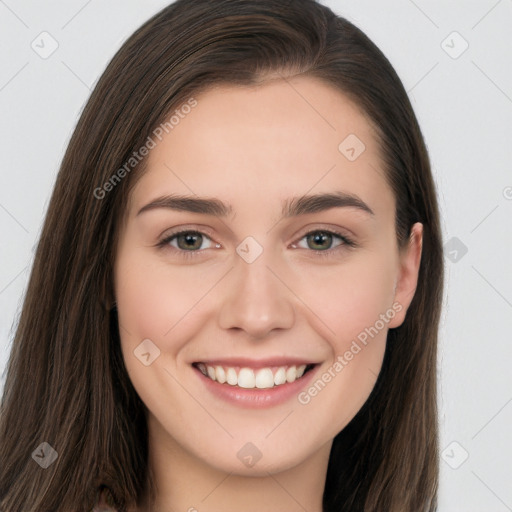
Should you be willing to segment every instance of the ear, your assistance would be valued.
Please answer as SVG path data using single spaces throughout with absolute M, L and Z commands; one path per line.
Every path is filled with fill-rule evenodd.
M 416 290 L 421 259 L 423 240 L 423 223 L 415 223 L 411 229 L 408 245 L 400 251 L 399 262 L 399 274 L 395 284 L 394 303 L 393 309 L 395 310 L 396 314 L 392 320 L 388 324 L 390 328 L 399 327 L 405 319 L 407 310 L 414 296 Z

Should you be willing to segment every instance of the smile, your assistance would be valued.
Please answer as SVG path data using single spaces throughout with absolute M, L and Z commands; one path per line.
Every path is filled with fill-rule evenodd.
M 246 358 L 223 360 L 218 359 L 198 361 L 191 364 L 207 391 L 218 398 L 233 405 L 248 408 L 263 408 L 275 406 L 293 399 L 305 388 L 317 372 L 320 363 L 291 357 L 277 357 L 258 361 Z
M 204 375 L 213 381 L 231 386 L 236 386 L 246 389 L 266 389 L 281 386 L 288 383 L 292 383 L 299 379 L 313 367 L 313 364 L 272 366 L 255 369 L 247 367 L 234 366 L 212 365 L 200 362 L 193 365 Z

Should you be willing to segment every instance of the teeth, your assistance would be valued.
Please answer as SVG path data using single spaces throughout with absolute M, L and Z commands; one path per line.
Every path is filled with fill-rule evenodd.
M 227 379 L 227 383 L 231 385 L 237 385 L 238 383 L 238 376 L 234 368 L 228 368 L 226 373 Z
M 270 388 L 292 382 L 303 376 L 307 365 L 293 366 L 286 366 L 275 368 L 263 368 L 256 370 L 244 367 L 237 370 L 234 367 L 210 366 L 200 362 L 197 367 L 207 377 L 222 384 L 226 383 L 232 386 L 237 386 L 247 389 L 263 389 Z
M 221 366 L 216 366 L 215 368 L 215 372 L 216 380 L 220 383 L 225 383 L 227 379 L 226 376 L 226 374 L 224 370 Z
M 271 369 L 267 368 L 264 368 L 257 371 L 255 379 L 255 383 L 256 387 L 262 389 L 266 388 L 270 388 L 274 386 L 274 376 Z
M 302 365 L 297 368 L 297 373 L 296 378 L 298 378 L 302 377 L 305 371 L 307 365 Z
M 274 383 L 276 386 L 279 385 L 286 383 L 286 370 L 284 367 L 280 367 L 274 376 Z
M 286 371 L 286 378 L 287 382 L 291 383 L 295 381 L 297 377 L 297 368 L 294 366 L 290 366 Z
M 238 378 L 238 386 L 244 388 L 250 389 L 255 387 L 255 376 L 253 370 L 248 368 L 242 368 L 239 373 Z

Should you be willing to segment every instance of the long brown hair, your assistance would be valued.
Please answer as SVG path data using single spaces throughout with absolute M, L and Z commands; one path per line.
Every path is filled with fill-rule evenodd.
M 252 85 L 272 76 L 292 77 L 299 74 L 322 79 L 350 97 L 374 125 L 380 138 L 384 172 L 396 198 L 396 234 L 399 247 L 405 246 L 415 221 L 424 225 L 422 258 L 416 292 L 403 325 L 390 331 L 382 369 L 370 397 L 349 425 L 334 438 L 324 493 L 324 511 L 378 512 L 433 511 L 437 508 L 438 466 L 438 425 L 436 401 L 436 353 L 443 284 L 442 244 L 436 193 L 425 144 L 409 99 L 394 69 L 384 55 L 359 29 L 314 0 L 178 0 L 150 19 L 128 39 L 109 64 L 86 105 L 65 154 L 52 195 L 12 347 L 0 412 L 0 509 L 4 512 L 91 510 L 99 485 L 108 485 L 121 509 L 134 504 L 146 485 L 148 444 L 145 407 L 130 382 L 120 350 L 119 327 L 112 299 L 114 248 L 131 189 L 144 170 L 144 159 L 113 182 L 111 177 L 143 146 L 155 128 L 188 99 L 217 83 Z M 56 461 L 45 470 L 33 461 L 32 453 L 45 441 L 58 453 Z

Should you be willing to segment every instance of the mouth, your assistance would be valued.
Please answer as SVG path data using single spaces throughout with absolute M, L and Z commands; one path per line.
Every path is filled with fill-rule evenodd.
M 263 389 L 276 388 L 287 384 L 291 384 L 301 379 L 314 368 L 318 365 L 314 363 L 290 364 L 285 364 L 269 366 L 253 367 L 246 365 L 233 366 L 225 364 L 217 364 L 205 362 L 197 362 L 192 365 L 207 378 L 219 384 L 246 389 Z

